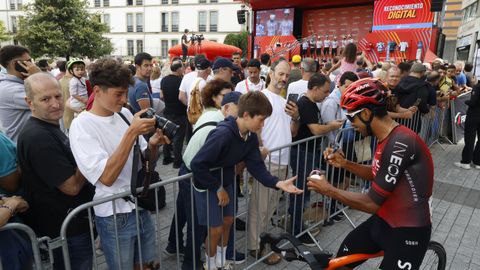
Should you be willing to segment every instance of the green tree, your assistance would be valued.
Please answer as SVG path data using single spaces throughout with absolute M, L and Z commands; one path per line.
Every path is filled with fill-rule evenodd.
M 96 58 L 109 54 L 114 50 L 110 40 L 102 35 L 108 31 L 108 26 L 100 22 L 99 15 L 90 13 L 86 9 L 88 3 L 84 0 L 37 0 L 27 6 L 25 16 L 20 18 L 19 23 L 19 30 L 16 39 L 30 49 L 34 57 L 46 55 L 51 56 L 63 56 L 68 59 L 71 56 L 80 57 L 87 56 L 91 58 Z
M 0 21 L 0 42 L 2 41 L 6 41 L 10 39 L 11 38 L 8 34 L 4 25 L 3 21 Z
M 224 44 L 232 45 L 237 47 L 241 49 L 242 51 L 242 57 L 246 56 L 248 52 L 248 32 L 244 31 L 237 34 L 231 33 L 226 36 L 224 40 Z

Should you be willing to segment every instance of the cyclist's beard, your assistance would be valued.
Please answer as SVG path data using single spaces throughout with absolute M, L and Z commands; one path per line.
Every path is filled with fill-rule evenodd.
M 365 124 L 366 128 L 366 133 L 365 137 L 371 136 L 373 135 L 373 131 L 371 127 L 371 123 L 373 119 L 373 114 L 371 114 L 370 117 L 370 119 L 366 121 L 364 120 L 363 119 L 363 118 L 359 116 L 359 119 Z

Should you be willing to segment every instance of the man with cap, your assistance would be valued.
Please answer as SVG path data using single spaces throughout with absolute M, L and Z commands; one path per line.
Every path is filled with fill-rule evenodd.
M 302 79 L 302 72 L 300 67 L 301 65 L 302 57 L 299 55 L 294 55 L 292 58 L 292 62 L 293 66 L 290 72 L 290 75 L 287 84 L 287 89 L 290 84 L 290 83 L 295 82 L 301 79 Z
M 173 216 L 170 231 L 169 238 L 169 242 L 164 252 L 167 256 L 172 256 L 177 253 L 176 243 L 180 243 L 179 252 L 185 254 L 183 262 L 182 269 L 194 269 L 194 263 L 197 269 L 202 268 L 200 248 L 206 235 L 206 228 L 199 225 L 195 211 L 192 218 L 192 207 L 191 186 L 190 179 L 185 179 L 179 182 L 179 190 L 176 201 L 177 212 L 177 217 Z M 195 132 L 185 150 L 179 172 L 179 176 L 190 173 L 190 162 L 204 144 L 210 131 L 214 130 L 216 125 L 226 117 L 231 116 L 237 117 L 237 105 L 241 94 L 237 92 L 229 92 L 223 98 L 221 104 L 221 110 L 207 110 L 203 112 L 194 127 Z M 227 260 L 238 261 L 233 259 L 233 236 L 231 243 L 227 249 Z M 183 247 L 183 224 L 187 223 L 187 228 L 186 247 Z M 176 238 L 177 233 L 178 228 L 178 241 Z M 236 252 L 237 257 L 240 252 Z M 179 226 L 176 228 L 177 221 Z M 193 228 L 195 233 L 191 232 Z M 195 236 L 195 241 L 192 240 Z
M 416 63 L 411 67 L 409 75 L 401 79 L 401 80 L 395 89 L 395 93 L 398 97 L 398 102 L 401 108 L 409 108 L 415 105 L 417 99 L 420 99 L 420 103 L 417 105 L 418 109 L 417 113 L 414 117 L 414 119 L 418 119 L 413 128 L 415 132 L 419 133 L 421 129 L 421 118 L 418 112 L 425 114 L 429 112 L 428 100 L 429 94 L 429 89 L 428 82 L 425 81 L 426 67 L 420 63 Z
M 213 64 L 213 68 L 212 66 L 214 77 L 215 79 L 219 79 L 223 80 L 227 82 L 231 82 L 231 79 L 235 70 L 238 70 L 238 67 L 234 65 L 230 59 L 222 57 L 218 57 Z
M 265 83 L 260 77 L 260 61 L 257 59 L 251 59 L 248 64 L 247 67 L 249 77 L 244 80 L 240 82 L 236 85 L 235 91 L 239 92 L 243 94 L 244 94 L 250 91 L 260 91 L 264 89 L 266 84 Z
M 206 59 L 204 55 L 196 55 L 195 58 L 195 71 L 191 72 L 184 76 L 180 85 L 178 99 L 184 104 L 188 106 L 188 101 L 190 94 L 194 87 L 198 84 L 199 89 L 202 90 L 205 85 L 207 81 L 208 81 L 214 78 L 210 76 L 211 72 L 211 65 L 210 60 Z
M 290 36 L 293 30 L 293 23 L 291 19 L 289 19 L 290 13 L 290 9 L 286 8 L 288 9 L 284 9 L 284 17 L 280 23 L 279 25 L 280 35 L 283 36 Z

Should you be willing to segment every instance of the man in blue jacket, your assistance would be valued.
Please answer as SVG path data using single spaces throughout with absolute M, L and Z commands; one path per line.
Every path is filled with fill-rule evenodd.
M 258 138 L 256 134 L 263 126 L 265 119 L 272 114 L 272 108 L 266 96 L 260 92 L 249 92 L 241 97 L 238 106 L 238 118 L 229 117 L 219 124 L 217 128 L 210 133 L 204 145 L 191 162 L 191 167 L 194 177 L 195 190 L 194 194 L 199 224 L 209 227 L 208 236 L 205 241 L 206 253 L 206 269 L 216 269 L 224 266 L 226 259 L 225 257 L 230 228 L 233 223 L 234 204 L 232 199 L 234 194 L 235 164 L 244 161 L 249 172 L 265 186 L 273 188 L 278 188 L 290 193 L 299 194 L 304 192 L 294 186 L 295 177 L 282 181 L 269 173 L 260 154 Z M 211 169 L 219 167 L 224 169 L 211 171 Z

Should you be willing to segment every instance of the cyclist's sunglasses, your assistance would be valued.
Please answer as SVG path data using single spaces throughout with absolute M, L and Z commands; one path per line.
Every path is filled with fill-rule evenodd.
M 347 119 L 351 122 L 353 122 L 356 115 L 360 113 L 364 110 L 366 109 L 364 108 L 362 108 L 362 109 L 348 113 L 345 114 Z

